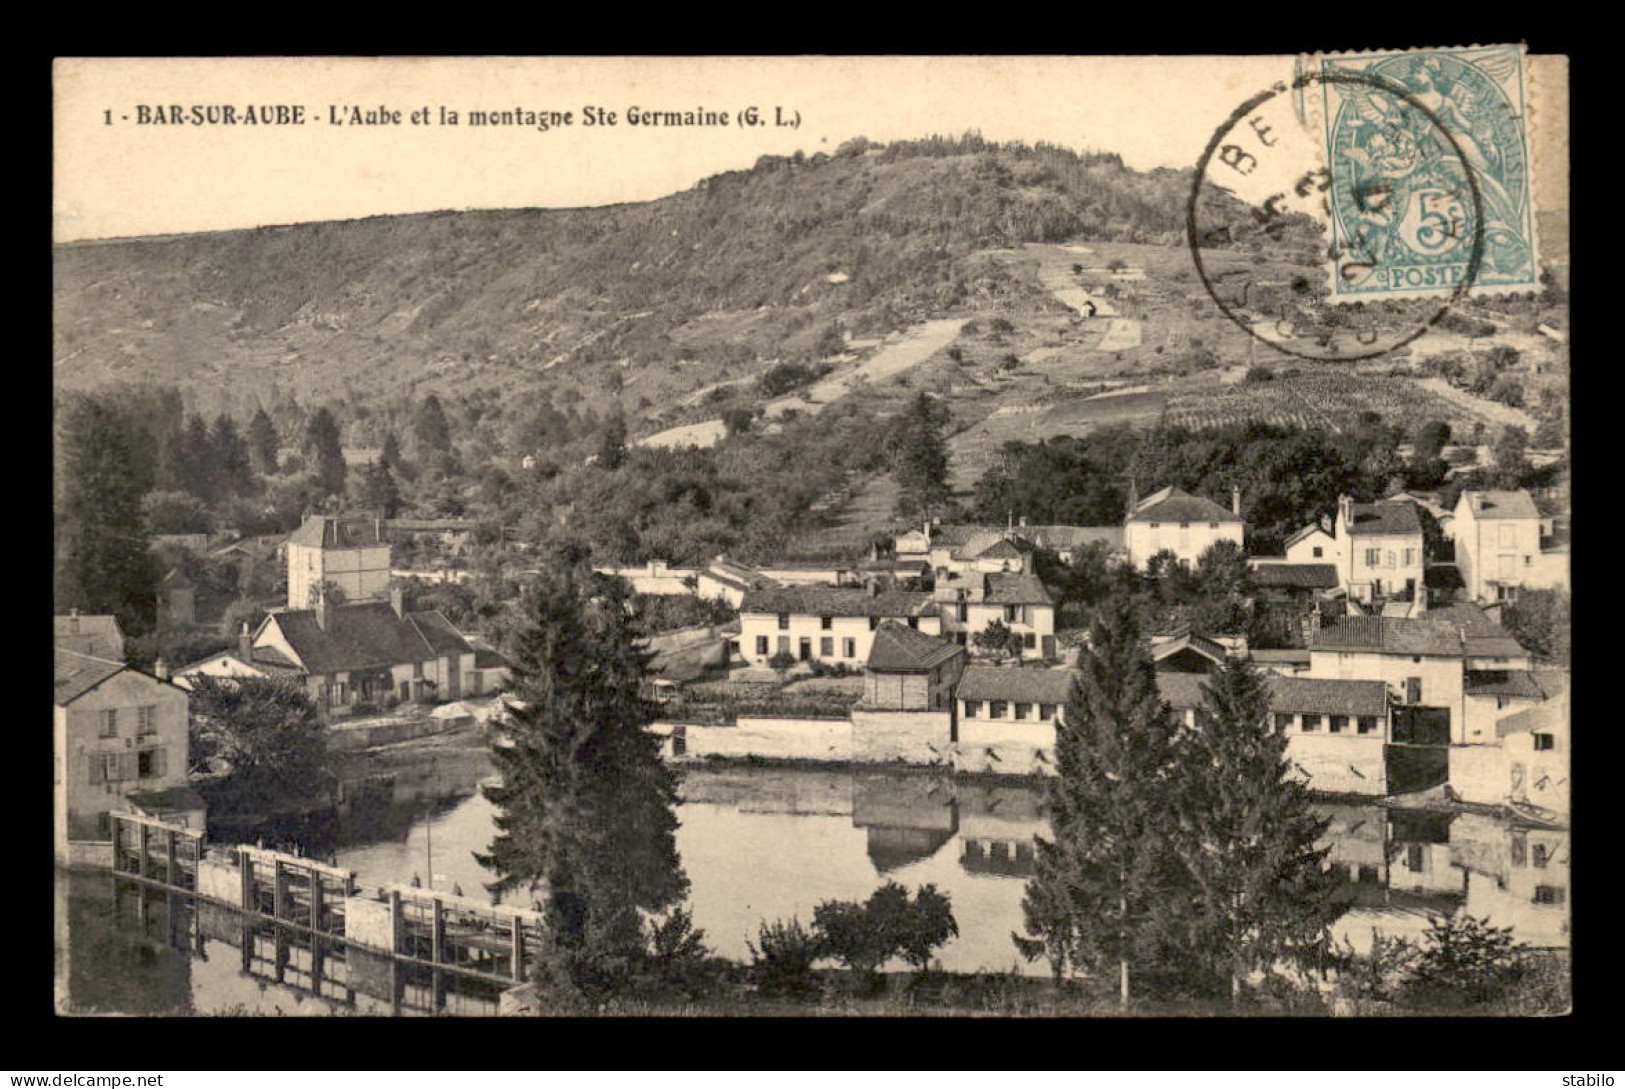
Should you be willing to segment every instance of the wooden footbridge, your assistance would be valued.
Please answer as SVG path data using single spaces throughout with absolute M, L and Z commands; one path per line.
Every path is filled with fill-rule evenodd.
M 351 1003 L 357 991 L 387 998 L 395 1010 L 444 1009 L 450 992 L 494 996 L 525 981 L 542 933 L 542 918 L 537 911 L 485 903 L 431 889 L 400 886 L 364 887 L 353 873 L 303 856 L 246 845 L 208 845 L 202 832 L 136 814 L 111 814 L 114 878 L 142 887 L 140 919 L 145 926 L 148 905 L 162 897 L 167 908 L 169 944 L 185 947 L 212 937 L 241 948 L 246 973 Z

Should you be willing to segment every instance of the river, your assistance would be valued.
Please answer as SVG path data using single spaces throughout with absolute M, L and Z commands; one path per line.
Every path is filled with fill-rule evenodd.
M 958 971 L 1015 969 L 1041 975 L 1047 967 L 1020 961 L 1009 935 L 1021 927 L 1021 899 L 1032 865 L 1032 837 L 1046 833 L 1040 790 L 1024 781 L 993 782 L 922 773 L 691 767 L 683 772 L 678 842 L 696 924 L 719 954 L 744 961 L 760 921 L 797 916 L 806 923 L 819 900 L 864 898 L 888 878 L 912 888 L 932 882 L 950 896 L 961 934 L 940 951 L 943 967 Z M 66 1012 L 362 1014 L 429 1012 L 494 1014 L 496 994 L 461 979 L 439 987 L 420 973 L 393 986 L 378 982 L 389 968 L 357 957 L 323 958 L 263 926 L 245 934 L 240 917 L 98 874 L 57 874 L 59 1007 Z M 1538 947 L 1568 947 L 1569 840 L 1567 831 L 1531 828 L 1476 814 L 1323 803 L 1331 863 L 1347 880 L 1348 910 L 1336 927 L 1338 937 L 1366 949 L 1374 933 L 1414 936 L 1424 931 L 1429 914 L 1464 912 L 1515 928 L 1518 937 Z M 340 863 L 366 884 L 419 880 L 481 897 L 487 875 L 473 858 L 492 838 L 491 807 L 476 789 L 488 767 L 466 759 L 413 781 L 422 790 L 384 799 L 326 832 Z

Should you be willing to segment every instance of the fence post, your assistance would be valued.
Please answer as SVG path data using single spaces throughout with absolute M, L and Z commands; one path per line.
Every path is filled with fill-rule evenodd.
M 138 826 L 138 860 L 137 875 L 143 878 L 147 877 L 149 841 L 149 829 L 147 824 L 141 822 Z
M 257 897 L 255 889 L 254 864 L 252 857 L 246 851 L 240 849 L 237 853 L 239 862 L 241 882 L 240 902 L 239 906 L 246 911 L 251 910 L 257 912 Z
M 391 953 L 396 954 L 402 952 L 402 946 L 401 935 L 403 927 L 401 895 L 398 890 L 390 890 L 390 899 L 391 931 L 392 936 Z
M 273 862 L 273 914 L 276 919 L 280 920 L 284 918 L 285 906 L 285 876 L 284 863 L 280 858 Z
M 523 952 L 524 948 L 522 919 L 516 912 L 511 919 L 512 932 L 511 937 L 511 978 L 518 983 L 523 977 Z
M 177 851 L 177 832 L 173 829 L 168 829 L 166 837 L 166 884 L 172 887 L 176 887 Z
M 313 869 L 309 871 L 310 917 L 309 925 L 312 931 L 320 933 L 323 898 L 323 889 L 321 873 Z
M 431 932 L 431 958 L 433 963 L 438 964 L 443 962 L 444 927 L 443 905 L 437 896 L 433 901 Z

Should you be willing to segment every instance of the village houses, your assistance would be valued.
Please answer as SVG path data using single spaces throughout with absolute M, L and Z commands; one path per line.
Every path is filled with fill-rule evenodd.
M 1417 503 L 1403 500 L 1357 503 L 1346 495 L 1339 497 L 1335 520 L 1324 519 L 1304 527 L 1286 540 L 1286 565 L 1331 565 L 1336 569 L 1339 585 L 1350 598 L 1367 603 L 1382 599 L 1416 600 L 1424 585 L 1426 561 L 1424 532 Z
M 768 587 L 748 590 L 741 599 L 739 648 L 743 659 L 761 666 L 777 655 L 787 654 L 799 661 L 819 661 L 831 665 L 842 664 L 857 670 L 868 658 L 876 629 L 888 619 L 928 634 L 941 633 L 941 619 L 930 592 L 882 590 L 877 582 L 866 588 L 820 586 Z
M 1455 508 L 1454 534 L 1457 565 L 1469 600 L 1482 603 L 1514 600 L 1519 588 L 1543 589 L 1568 586 L 1568 551 L 1543 537 L 1544 519 L 1527 491 L 1463 491 Z
M 1154 555 L 1168 550 L 1193 569 L 1203 553 L 1218 541 L 1230 541 L 1243 550 L 1246 526 L 1240 512 L 1241 504 L 1239 489 L 1233 491 L 1231 509 L 1170 485 L 1139 501 L 1131 501 L 1131 508 L 1125 522 L 1124 535 L 1129 561 L 1136 569 L 1143 570 Z

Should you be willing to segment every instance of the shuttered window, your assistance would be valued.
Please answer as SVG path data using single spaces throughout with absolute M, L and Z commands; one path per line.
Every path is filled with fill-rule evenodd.
M 138 707 L 138 736 L 145 736 L 157 734 L 156 707 L 152 705 Z
M 100 712 L 100 736 L 104 738 L 117 737 L 117 709 L 106 709 Z

